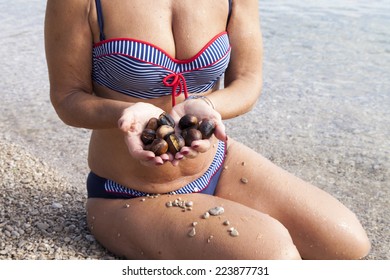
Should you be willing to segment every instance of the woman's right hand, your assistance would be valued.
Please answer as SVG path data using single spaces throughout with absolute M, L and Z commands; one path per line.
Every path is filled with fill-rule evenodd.
M 153 105 L 146 103 L 142 102 L 138 102 L 124 110 L 121 117 L 118 121 L 119 129 L 125 133 L 125 142 L 128 148 L 130 155 L 134 158 L 139 160 L 143 165 L 150 166 L 162 165 L 164 162 L 172 160 L 168 154 L 164 154 L 160 156 L 156 156 L 152 151 L 144 150 L 144 146 L 141 140 L 141 134 L 143 130 L 150 118 L 154 117 L 158 117 L 163 111 L 163 110 Z

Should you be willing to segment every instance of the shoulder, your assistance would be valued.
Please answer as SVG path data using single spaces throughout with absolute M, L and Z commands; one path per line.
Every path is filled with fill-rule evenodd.
M 95 0 L 65 0 L 67 1 L 61 0 L 47 0 L 46 13 L 48 14 L 52 14 L 58 16 L 68 16 L 84 14 L 84 15 L 88 15 L 91 10 L 92 5 L 94 5 Z

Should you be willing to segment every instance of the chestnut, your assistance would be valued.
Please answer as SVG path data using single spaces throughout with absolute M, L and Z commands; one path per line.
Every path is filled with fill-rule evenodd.
M 156 137 L 159 138 L 164 139 L 169 135 L 171 134 L 175 131 L 173 127 L 168 125 L 163 125 L 159 127 L 156 132 Z
M 198 119 L 195 115 L 187 114 L 186 113 L 179 121 L 179 128 L 183 130 L 189 128 L 197 128 L 198 126 Z
M 183 137 L 180 134 L 176 133 L 171 133 L 166 139 L 167 144 L 168 142 L 168 151 L 174 155 L 175 154 L 181 150 L 181 148 L 185 146 L 185 141 Z
M 182 131 L 182 135 L 185 141 L 185 145 L 189 147 L 191 147 L 191 143 L 196 140 L 201 140 L 202 138 L 202 133 L 198 130 L 194 128 L 190 128 Z
M 147 145 L 153 142 L 153 141 L 156 137 L 156 131 L 151 129 L 146 128 L 146 129 L 143 130 L 141 135 L 141 139 L 144 145 Z
M 147 124 L 145 128 L 148 129 L 150 129 L 156 131 L 158 129 L 159 125 L 159 120 L 156 118 L 154 117 L 150 119 Z
M 213 134 L 215 130 L 215 123 L 212 121 L 206 118 L 202 120 L 199 126 L 199 131 L 200 131 L 202 135 L 202 139 L 209 139 Z
M 159 156 L 167 152 L 168 150 L 168 144 L 164 139 L 156 138 L 152 143 L 149 149 L 151 151 L 157 156 Z
M 175 127 L 175 123 L 173 119 L 170 115 L 165 112 L 163 112 L 159 117 L 159 125 L 167 125 L 173 127 Z

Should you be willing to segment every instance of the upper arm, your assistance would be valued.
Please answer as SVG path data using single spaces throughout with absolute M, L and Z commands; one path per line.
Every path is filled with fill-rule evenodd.
M 48 0 L 47 4 L 45 22 L 45 45 L 46 57 L 49 74 L 51 98 L 54 106 L 58 105 L 69 94 L 79 91 L 88 93 L 92 92 L 91 72 L 92 64 L 92 36 L 89 21 L 90 0 Z
M 228 30 L 230 42 L 232 49 L 231 56 L 231 60 L 225 76 L 225 84 L 228 85 L 238 79 L 244 79 L 248 82 L 261 88 L 262 82 L 262 68 L 263 50 L 258 5 L 258 0 L 233 0 L 232 14 L 228 26 Z

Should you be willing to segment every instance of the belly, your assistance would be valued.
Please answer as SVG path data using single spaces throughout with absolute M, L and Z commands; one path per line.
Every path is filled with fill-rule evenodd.
M 168 162 L 161 166 L 146 167 L 130 156 L 123 138 L 123 133 L 117 129 L 111 130 L 97 130 L 92 133 L 89 149 L 88 163 L 91 170 L 98 175 L 105 178 L 110 179 L 124 186 L 141 191 L 151 193 L 163 193 L 176 190 L 184 186 L 199 177 L 206 171 L 215 155 L 217 149 L 212 147 L 208 152 L 200 154 L 194 159 L 182 159 L 177 167 Z

